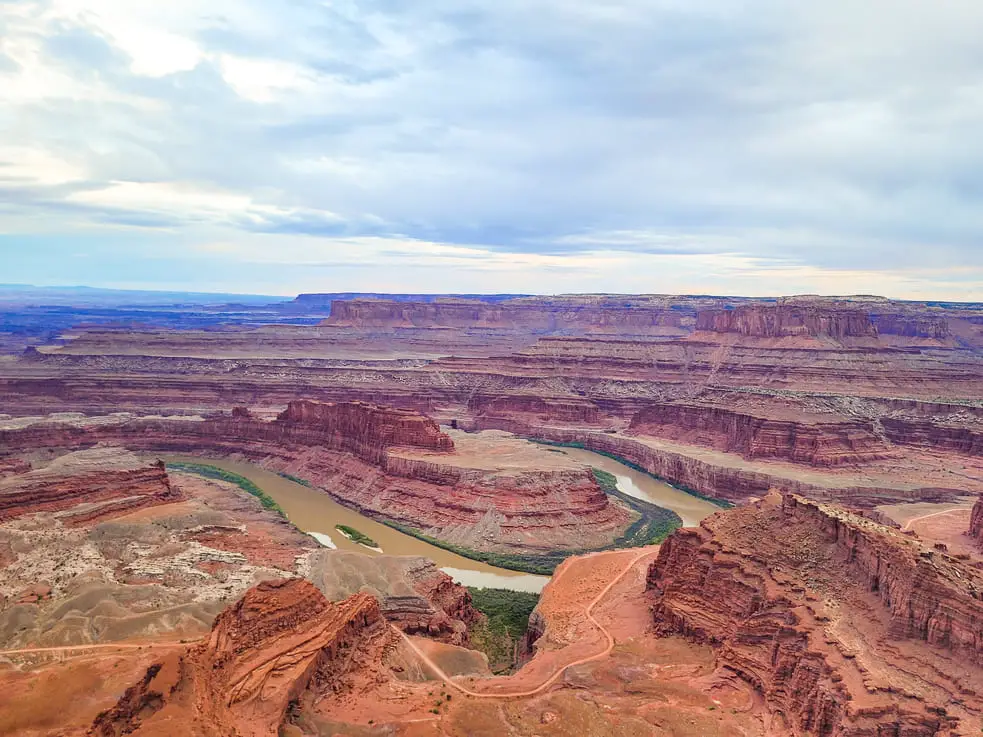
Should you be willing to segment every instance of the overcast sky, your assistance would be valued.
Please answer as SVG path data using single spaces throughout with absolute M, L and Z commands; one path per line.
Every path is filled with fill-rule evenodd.
M 983 2 L 972 0 L 377 0 L 339 2 L 304 0 L 0 0 L 0 281 L 288 294 L 301 291 L 638 292 L 770 295 L 809 292 L 983 301 Z

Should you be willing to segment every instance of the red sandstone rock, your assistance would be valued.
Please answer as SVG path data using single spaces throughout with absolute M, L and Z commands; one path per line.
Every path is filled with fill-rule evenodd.
M 409 634 L 422 634 L 436 640 L 456 645 L 469 645 L 469 629 L 484 617 L 473 606 L 470 593 L 466 587 L 458 585 L 429 559 L 407 556 L 373 556 L 337 550 L 322 550 L 310 558 L 308 578 L 331 600 L 338 600 L 357 592 L 371 593 L 378 599 L 385 619 Z
M 983 649 L 977 634 L 983 619 L 983 575 L 973 567 L 909 539 L 897 531 L 831 507 L 808 502 L 798 497 L 770 495 L 763 502 L 711 516 L 697 529 L 681 529 L 665 542 L 648 576 L 657 630 L 680 634 L 715 646 L 719 666 L 747 681 L 759 691 L 773 712 L 783 713 L 793 734 L 812 735 L 901 734 L 915 736 L 974 734 L 981 697 Z
M 590 425 L 598 423 L 600 419 L 600 411 L 597 405 L 591 401 L 575 397 L 541 397 L 529 394 L 499 396 L 495 395 L 475 394 L 468 401 L 468 410 L 478 416 L 501 417 L 513 417 L 517 415 L 531 415 L 537 420 L 546 422 L 555 421 Z
M 946 316 L 939 314 L 927 314 L 912 309 L 902 310 L 873 308 L 871 312 L 871 319 L 880 335 L 894 335 L 911 338 L 927 338 L 942 341 L 951 338 L 951 332 Z
M 285 425 L 310 429 L 328 436 L 331 447 L 351 449 L 362 457 L 381 457 L 381 452 L 391 447 L 404 446 L 446 452 L 454 450 L 453 442 L 432 419 L 414 411 L 374 405 L 358 402 L 328 403 L 301 400 L 290 402 L 286 410 L 279 415 L 276 422 Z
M 692 322 L 693 307 L 688 305 L 702 303 L 691 298 L 611 297 L 599 295 L 568 298 L 518 298 L 494 303 L 460 299 L 442 299 L 431 302 L 408 302 L 378 299 L 335 300 L 331 305 L 331 316 L 324 324 L 370 328 L 445 327 L 468 328 L 513 328 L 531 331 L 551 331 L 569 329 L 608 332 L 655 332 L 682 333 L 685 325 Z
M 825 486 L 768 472 L 722 465 L 690 455 L 646 444 L 643 440 L 603 432 L 532 425 L 520 421 L 478 418 L 477 427 L 484 429 L 502 429 L 521 435 L 565 443 L 575 443 L 587 449 L 613 455 L 626 460 L 659 477 L 706 495 L 725 500 L 740 501 L 764 495 L 771 489 L 776 488 L 824 501 L 832 501 L 863 507 L 915 501 L 950 501 L 966 494 L 966 490 L 956 487 L 922 487 L 910 488 L 850 485 Z
M 141 419 L 86 428 L 57 425 L 32 426 L 21 430 L 0 432 L 0 444 L 7 448 L 80 447 L 101 442 L 122 444 L 131 449 L 186 453 L 241 454 L 275 469 L 309 480 L 341 502 L 370 516 L 396 521 L 450 541 L 478 549 L 534 552 L 570 546 L 589 548 L 609 544 L 631 522 L 631 513 L 605 495 L 588 469 L 496 471 L 453 464 L 452 442 L 430 419 L 413 412 L 404 412 L 357 403 L 329 404 L 299 401 L 274 421 L 217 418 L 204 421 Z M 399 443 L 414 443 L 416 447 L 432 453 L 426 459 L 402 457 L 390 451 Z M 357 435 L 345 435 L 341 428 L 351 428 Z
M 52 590 L 50 586 L 42 583 L 38 583 L 22 591 L 15 596 L 16 603 L 21 604 L 34 604 L 51 598 Z
M 181 499 L 180 493 L 171 486 L 163 463 L 142 461 L 119 447 L 108 447 L 76 452 L 57 459 L 46 467 L 0 481 L 0 522 L 39 512 L 61 513 L 68 525 L 77 525 L 124 514 L 143 507 L 173 502 Z
M 263 582 L 216 618 L 208 642 L 171 656 L 152 666 L 143 680 L 128 690 L 114 707 L 98 716 L 89 732 L 92 737 L 112 737 L 133 732 L 149 737 L 180 734 L 192 737 L 275 737 L 289 720 L 289 706 L 298 700 L 346 690 L 382 669 L 383 651 L 393 643 L 393 636 L 372 595 L 359 594 L 333 605 L 310 583 L 299 579 Z
M 862 463 L 894 457 L 898 454 L 875 434 L 871 422 L 838 418 L 828 419 L 820 415 L 806 415 L 774 417 L 752 415 L 717 406 L 681 403 L 677 402 L 652 405 L 636 413 L 629 428 L 634 433 L 667 438 L 716 448 L 728 452 L 736 452 L 747 458 L 778 458 L 814 466 L 833 466 Z
M 968 534 L 979 542 L 983 543 L 983 494 L 974 505 L 972 509 L 969 529 Z
M 885 417 L 881 421 L 886 437 L 894 443 L 950 451 L 973 456 L 983 456 L 983 425 L 977 422 L 972 425 L 957 426 L 931 421 L 897 417 Z
M 774 305 L 755 304 L 738 306 L 732 309 L 701 310 L 697 315 L 696 330 L 720 333 L 735 333 L 746 336 L 763 337 L 775 337 L 798 336 L 843 338 L 848 337 L 877 337 L 877 332 L 866 309 L 855 306 L 834 303 L 806 304 L 780 302 Z

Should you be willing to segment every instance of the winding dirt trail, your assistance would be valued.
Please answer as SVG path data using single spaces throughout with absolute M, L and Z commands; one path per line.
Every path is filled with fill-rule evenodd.
M 950 514 L 954 512 L 962 512 L 967 509 L 963 507 L 957 507 L 949 509 L 935 512 L 919 516 L 908 520 L 903 527 L 903 531 L 907 531 L 911 529 L 912 525 L 923 520 L 934 517 Z
M 84 650 L 120 649 L 124 650 L 139 649 L 155 649 L 164 648 L 187 647 L 192 643 L 184 643 L 174 642 L 172 643 L 105 643 L 49 647 L 0 650 L 0 656 L 7 655 L 64 652 L 70 652 Z
M 607 645 L 603 650 L 593 655 L 575 660 L 563 666 L 535 688 L 522 691 L 501 693 L 486 693 L 473 691 L 457 683 L 430 658 L 416 646 L 404 632 L 399 631 L 403 639 L 429 668 L 448 686 L 462 693 L 476 698 L 501 699 L 532 696 L 542 692 L 554 683 L 570 668 L 603 658 L 610 654 L 615 644 L 613 635 L 594 618 L 592 611 L 618 582 L 624 578 L 643 558 L 650 556 L 657 551 L 658 547 L 650 547 L 637 555 L 620 571 L 584 609 L 585 617 L 606 637 Z M 612 553 L 621 553 L 624 551 L 612 551 Z M 569 571 L 568 567 L 564 572 Z

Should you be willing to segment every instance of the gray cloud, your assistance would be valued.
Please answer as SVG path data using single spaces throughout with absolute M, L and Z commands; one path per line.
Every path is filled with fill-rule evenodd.
M 982 8 L 969 1 L 871 0 L 861 8 L 844 0 L 789 5 L 769 0 L 749 2 L 614 0 L 608 3 L 441 0 L 421 4 L 376 0 L 337 10 L 309 1 L 276 7 L 253 0 L 175 19 L 175 32 L 196 43 L 203 54 L 193 68 L 153 77 L 132 71 L 132 60 L 95 18 L 8 23 L 10 33 L 41 38 L 44 60 L 100 94 L 19 100 L 8 143 L 43 149 L 85 171 L 87 180 L 58 190 L 2 177 L 12 202 L 105 224 L 192 230 L 203 223 L 265 234 L 328 236 L 399 236 L 520 253 L 568 254 L 604 250 L 660 254 L 738 254 L 829 269 L 981 265 L 983 171 Z M 176 184 L 247 198 L 241 213 L 132 202 L 82 204 L 70 192 L 122 182 Z M 285 82 L 255 96 L 243 91 L 266 74 Z M 0 71 L 17 72 L 26 62 L 0 54 Z M 237 76 L 228 70 L 236 62 L 253 63 Z

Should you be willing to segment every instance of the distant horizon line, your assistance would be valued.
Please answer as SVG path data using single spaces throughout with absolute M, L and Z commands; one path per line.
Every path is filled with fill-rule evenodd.
M 863 300 L 913 303 L 980 304 L 976 302 L 942 299 L 905 299 L 872 294 L 832 294 L 810 293 L 779 294 L 764 296 L 753 296 L 736 294 L 685 293 L 603 292 L 559 292 L 555 293 L 485 292 L 366 291 L 356 290 L 313 292 L 299 292 L 283 294 L 267 294 L 256 292 L 239 292 L 172 289 L 142 289 L 92 286 L 87 284 L 65 285 L 39 285 L 27 283 L 0 283 L 0 290 L 39 291 L 119 293 L 225 297 L 247 297 L 253 299 L 268 299 L 279 302 L 296 300 L 302 296 L 365 297 L 378 297 L 395 296 L 406 297 L 513 298 L 536 297 L 638 297 L 642 296 L 723 299 L 773 300 L 802 297 L 837 300 Z

